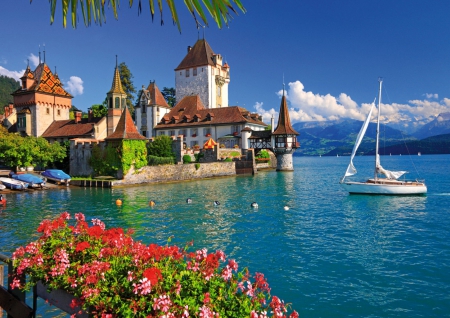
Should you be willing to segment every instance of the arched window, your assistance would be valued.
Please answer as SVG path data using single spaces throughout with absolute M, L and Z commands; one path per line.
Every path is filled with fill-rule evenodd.
M 121 98 L 117 97 L 115 99 L 115 108 L 120 108 L 120 99 Z

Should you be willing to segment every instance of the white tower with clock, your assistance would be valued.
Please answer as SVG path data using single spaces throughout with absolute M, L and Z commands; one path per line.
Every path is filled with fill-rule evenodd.
M 215 54 L 208 43 L 205 39 L 199 39 L 193 47 L 189 46 L 187 54 L 175 70 L 176 99 L 178 103 L 183 97 L 187 96 L 198 95 L 206 108 L 215 108 L 228 107 L 228 85 L 230 81 L 230 69 L 227 63 L 223 64 L 223 57 L 219 54 Z

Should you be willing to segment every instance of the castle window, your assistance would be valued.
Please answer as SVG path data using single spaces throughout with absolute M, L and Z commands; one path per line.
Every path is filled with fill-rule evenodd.
M 161 131 L 157 134 L 160 136 L 166 135 L 165 134 L 165 132 L 163 131 Z
M 144 104 L 142 107 L 142 113 L 146 113 L 146 107 Z
M 60 116 L 61 114 L 59 108 L 57 111 L 57 115 Z
M 111 96 L 109 99 L 109 108 L 113 108 L 113 101 Z
M 203 130 L 205 137 L 210 137 L 211 135 L 211 128 L 204 128 Z
M 186 130 L 184 129 L 180 129 L 179 131 L 179 135 L 183 135 L 183 137 L 186 137 Z
M 120 108 L 120 99 L 121 98 L 117 97 L 115 99 L 115 108 Z
M 48 108 L 46 108 L 46 114 L 50 114 L 50 109 Z
M 18 117 L 17 120 L 17 127 L 20 128 L 26 128 L 26 118 L 24 117 Z
M 142 135 L 146 137 L 147 137 L 147 131 L 143 130 L 145 131 L 142 131 Z
M 169 136 L 175 136 L 175 130 L 170 130 L 169 132 Z
M 189 71 L 189 70 L 188 68 L 185 72 L 187 73 L 185 73 L 186 77 L 189 77 L 190 76 Z
M 194 68 L 193 71 L 193 76 L 197 76 L 197 68 Z

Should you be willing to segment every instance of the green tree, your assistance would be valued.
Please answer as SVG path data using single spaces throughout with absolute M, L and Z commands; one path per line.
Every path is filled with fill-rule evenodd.
M 22 137 L 16 134 L 9 134 L 4 132 L 1 133 L 0 144 L 0 161 L 11 167 L 15 167 L 40 166 L 44 167 L 51 163 L 63 160 L 66 156 L 66 149 L 58 143 L 50 144 L 48 141 L 41 137 L 34 137 L 32 136 Z
M 0 75 L 0 114 L 4 114 L 4 107 L 2 106 L 8 105 L 8 104 L 13 102 L 13 97 L 10 95 L 19 88 L 20 88 L 20 84 L 14 79 L 6 76 Z
M 93 117 L 97 117 L 100 118 L 106 116 L 108 111 L 106 107 L 102 104 L 95 104 L 90 107 L 93 113 Z
M 78 3 L 80 3 L 84 23 L 87 27 L 91 24 L 92 20 L 96 23 L 101 24 L 106 21 L 105 9 L 105 5 L 112 8 L 116 20 L 118 16 L 119 1 L 93 1 L 61 0 L 62 1 L 52 0 L 50 4 L 51 17 L 50 21 L 53 25 L 57 4 L 60 2 L 62 6 L 62 16 L 63 26 L 66 27 L 67 23 L 67 16 L 70 7 L 71 15 L 72 27 L 76 28 L 78 20 Z M 216 23 L 219 28 L 222 28 L 224 22 L 228 27 L 228 21 L 232 18 L 230 11 L 237 15 L 237 11 L 233 6 L 234 3 L 244 14 L 246 11 L 240 0 L 185 0 L 184 3 L 197 24 L 197 28 L 203 25 L 197 19 L 197 15 L 207 27 L 208 23 L 205 13 L 204 6 L 208 12 Z M 181 32 L 181 28 L 175 4 L 175 0 L 165 0 L 168 6 L 172 17 L 173 23 L 177 25 L 179 31 Z M 154 0 L 149 0 L 150 13 L 153 21 L 156 7 Z M 164 25 L 163 16 L 163 9 L 162 0 L 157 1 L 161 19 L 161 25 Z M 142 0 L 138 0 L 138 13 L 142 13 Z M 134 0 L 129 0 L 129 7 L 133 5 Z
M 147 148 L 148 146 L 148 154 L 152 156 L 161 157 L 175 157 L 175 155 L 173 151 L 172 150 L 172 138 L 169 136 L 163 135 L 161 136 L 157 136 L 153 141 L 148 143 Z
M 120 63 L 118 67 L 119 67 L 120 77 L 122 86 L 127 96 L 126 102 L 130 112 L 133 117 L 134 115 L 134 106 L 132 101 L 133 101 L 135 97 L 134 96 L 136 92 L 136 89 L 133 84 L 133 76 L 131 72 L 128 68 L 126 64 L 123 62 L 121 63 Z
M 176 93 L 175 88 L 171 87 L 173 88 L 164 87 L 162 91 L 161 92 L 165 99 L 168 104 L 172 107 L 176 104 L 176 99 L 175 97 Z

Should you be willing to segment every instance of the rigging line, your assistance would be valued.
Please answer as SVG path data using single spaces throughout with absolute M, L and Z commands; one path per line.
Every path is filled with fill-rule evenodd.
M 421 179 L 420 175 L 415 165 L 413 160 L 412 159 L 409 149 L 406 142 L 405 137 L 402 130 L 401 132 L 400 130 L 403 140 L 404 144 L 408 153 L 408 155 L 412 165 L 413 166 L 417 176 L 418 176 L 419 179 Z

